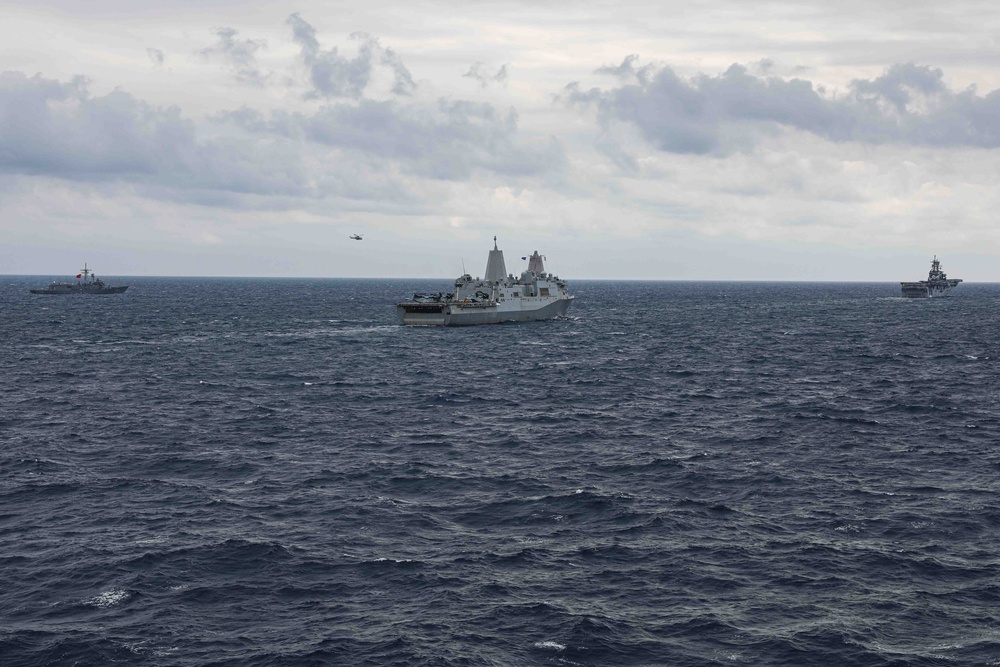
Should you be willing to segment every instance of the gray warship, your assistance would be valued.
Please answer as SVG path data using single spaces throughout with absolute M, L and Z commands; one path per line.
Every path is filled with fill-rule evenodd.
M 413 300 L 396 304 L 401 325 L 459 326 L 548 319 L 564 315 L 575 297 L 568 292 L 566 282 L 544 270 L 543 257 L 536 251 L 528 258 L 528 268 L 517 278 L 506 271 L 503 253 L 498 247 L 494 236 L 494 249 L 490 251 L 484 278 L 474 278 L 467 273 L 455 280 L 453 293 L 428 295 L 414 294 Z
M 47 287 L 31 289 L 31 294 L 57 295 L 74 294 L 116 294 L 125 292 L 129 286 L 110 286 L 96 276 L 85 264 L 85 268 L 76 277 L 78 282 L 52 282 Z
M 901 282 L 902 296 L 908 298 L 925 298 L 945 296 L 949 291 L 963 281 L 962 279 L 949 279 L 945 273 L 941 270 L 939 261 L 935 255 L 933 259 L 927 280 L 912 282 Z

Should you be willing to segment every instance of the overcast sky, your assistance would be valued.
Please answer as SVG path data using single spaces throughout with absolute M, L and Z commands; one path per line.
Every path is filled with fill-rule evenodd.
M 1000 282 L 1000 4 L 994 2 L 790 1 L 449 2 L 193 0 L 0 0 L 0 273 L 69 275 L 88 263 L 103 275 L 454 277 L 466 266 L 481 275 L 495 234 L 513 272 L 535 248 L 563 278 L 794 280 L 918 280 L 936 253 L 951 277 Z

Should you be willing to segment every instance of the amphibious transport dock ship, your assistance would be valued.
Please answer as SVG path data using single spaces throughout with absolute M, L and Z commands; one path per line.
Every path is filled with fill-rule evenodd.
M 963 281 L 959 279 L 948 279 L 945 273 L 940 268 L 940 263 L 935 254 L 927 280 L 914 282 L 901 282 L 902 296 L 909 298 L 924 298 L 945 296 L 950 290 Z
M 105 283 L 90 271 L 85 264 L 85 268 L 76 276 L 78 283 L 60 282 L 54 282 L 44 288 L 31 289 L 30 292 L 34 294 L 59 295 L 70 294 L 116 294 L 125 292 L 129 286 L 112 286 Z
M 495 247 L 490 251 L 484 279 L 472 278 L 470 274 L 463 275 L 455 281 L 453 293 L 429 295 L 415 294 L 413 300 L 397 304 L 397 311 L 402 325 L 415 325 L 458 326 L 547 319 L 564 315 L 574 298 L 567 290 L 566 282 L 544 271 L 543 257 L 536 251 L 529 257 L 528 269 L 517 278 L 507 273 L 502 250 L 498 249 L 494 236 Z

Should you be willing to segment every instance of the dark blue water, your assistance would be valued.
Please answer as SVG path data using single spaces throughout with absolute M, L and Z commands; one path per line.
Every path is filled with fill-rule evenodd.
M 0 658 L 1 665 L 1000 665 L 1000 285 L 961 285 L 948 299 L 902 300 L 892 284 L 571 283 L 578 298 L 566 320 L 457 329 L 396 327 L 393 303 L 417 291 L 445 290 L 447 282 L 300 280 L 133 279 L 125 296 L 47 297 L 27 294 L 45 278 L 0 277 Z

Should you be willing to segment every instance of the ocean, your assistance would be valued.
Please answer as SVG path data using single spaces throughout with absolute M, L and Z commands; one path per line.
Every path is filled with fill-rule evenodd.
M 51 297 L 28 294 L 48 277 L 0 277 L 0 665 L 202 666 L 815 665 L 1000 665 L 1000 284 L 962 284 L 945 299 L 903 300 L 895 283 L 569 282 L 577 298 L 565 319 L 464 328 L 397 327 L 393 304 L 417 292 L 446 291 L 450 281 L 134 278 L 124 295 Z

